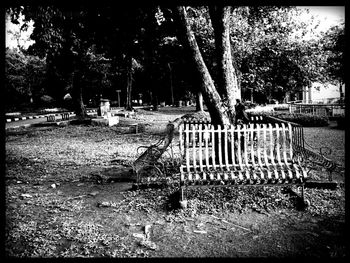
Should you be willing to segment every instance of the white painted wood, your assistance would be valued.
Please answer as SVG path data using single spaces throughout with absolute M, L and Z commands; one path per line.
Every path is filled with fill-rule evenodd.
M 276 165 L 274 158 L 274 137 L 272 125 L 271 123 L 268 124 L 268 128 L 270 139 L 269 137 L 270 141 L 270 154 L 271 164 Z
M 281 130 L 278 123 L 275 124 L 276 134 L 276 138 L 275 147 L 276 151 L 277 159 L 279 165 L 282 165 L 280 153 L 280 147 L 281 149 L 280 142 L 280 130 Z
M 224 130 L 224 149 L 225 147 L 224 151 L 225 155 L 224 157 L 225 161 L 225 167 L 228 172 L 229 170 L 229 162 L 228 157 L 229 159 L 228 152 L 228 129 L 231 127 L 227 126 L 226 126 Z
M 218 151 L 219 157 L 218 155 L 219 159 L 218 157 L 219 161 L 219 166 L 221 170 L 223 169 L 222 154 L 222 145 L 221 141 L 222 143 L 221 136 L 221 125 L 219 125 L 217 130 L 218 138 L 218 149 L 219 147 Z
M 199 161 L 200 171 L 203 172 L 203 165 L 202 148 L 202 138 L 203 132 L 202 125 L 200 125 L 198 129 L 198 133 L 199 145 Z

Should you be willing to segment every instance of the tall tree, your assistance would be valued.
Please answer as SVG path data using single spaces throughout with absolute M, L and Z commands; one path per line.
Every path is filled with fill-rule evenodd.
M 86 23 L 86 18 L 88 11 L 88 7 L 63 7 L 41 6 L 26 6 L 22 7 L 15 7 L 11 8 L 12 20 L 16 21 L 21 13 L 25 15 L 25 21 L 34 21 L 34 29 L 31 38 L 36 42 L 27 51 L 31 53 L 46 58 L 48 65 L 53 64 L 59 56 L 65 61 L 60 65 L 55 63 L 55 66 L 61 66 L 60 70 L 68 75 L 67 78 L 71 82 L 73 97 L 75 104 L 75 111 L 78 117 L 83 118 L 86 116 L 86 112 L 82 95 L 83 89 L 81 79 L 83 74 L 82 70 L 83 66 L 83 59 L 87 52 L 91 44 L 91 36 L 87 27 L 85 27 Z
M 13 106 L 19 105 L 21 103 L 28 103 L 39 102 L 40 96 L 44 95 L 44 85 L 46 69 L 46 64 L 44 59 L 40 59 L 39 57 L 25 54 L 20 50 L 16 49 L 6 49 L 5 77 L 6 95 L 7 95 L 6 104 L 7 108 Z
M 213 79 L 205 63 L 195 37 L 188 20 L 186 8 L 182 6 L 176 7 L 178 21 L 182 29 L 183 35 L 179 35 L 179 36 L 190 51 L 191 57 L 194 62 L 201 81 L 200 85 L 204 100 L 207 106 L 212 119 L 212 123 L 217 124 L 229 124 L 234 122 L 234 110 L 228 114 L 228 111 L 233 103 L 231 100 L 235 97 L 231 95 L 235 87 L 222 87 L 217 88 L 214 83 Z M 231 71 L 232 67 L 227 64 L 231 63 L 231 60 L 226 61 L 228 58 L 227 54 L 231 52 L 226 50 L 230 48 L 230 42 L 224 40 L 227 36 L 223 33 L 221 37 L 222 42 L 215 42 L 217 48 L 221 49 L 223 54 L 220 56 L 221 62 L 221 71 L 225 77 L 229 76 L 235 73 Z M 230 9 L 223 7 L 219 7 L 214 11 L 217 15 L 221 14 L 219 18 L 214 18 L 216 28 L 220 27 L 224 29 L 228 27 L 227 12 L 230 12 Z M 220 83 L 232 83 L 231 79 L 224 81 L 222 75 Z M 228 101 L 225 103 L 223 96 Z
M 240 99 L 239 94 L 238 78 L 236 70 L 234 67 L 232 58 L 230 38 L 230 18 L 232 14 L 232 10 L 230 6 L 221 7 L 215 6 L 209 6 L 210 17 L 214 31 L 215 39 L 216 53 L 218 68 L 218 88 L 223 100 L 226 102 L 227 108 L 227 113 L 230 119 L 230 122 L 233 123 L 235 119 L 235 99 Z
M 127 6 L 120 8 L 116 6 L 99 6 L 94 9 L 90 10 L 88 27 L 94 36 L 94 41 L 99 52 L 105 53 L 108 58 L 112 59 L 112 64 L 116 72 L 118 71 L 123 73 L 123 77 L 118 79 L 118 82 L 123 82 L 123 89 L 125 96 L 125 107 L 130 110 L 133 107 L 131 106 L 134 80 L 134 73 L 138 70 L 142 68 L 139 57 L 142 57 L 140 43 L 140 39 L 142 36 L 144 29 L 145 12 L 144 9 Z M 121 89 L 118 86 L 116 90 Z
M 323 48 L 327 55 L 326 73 L 329 79 L 333 82 L 338 82 L 340 89 L 340 97 L 344 97 L 343 85 L 345 82 L 345 72 L 344 68 L 345 60 L 344 62 L 345 44 L 345 31 L 344 24 L 340 25 L 331 27 L 328 31 L 323 34 L 322 38 Z

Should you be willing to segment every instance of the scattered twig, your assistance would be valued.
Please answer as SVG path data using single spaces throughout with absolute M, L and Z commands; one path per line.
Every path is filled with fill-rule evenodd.
M 229 221 L 227 221 L 224 219 L 217 217 L 213 215 L 211 215 L 212 217 L 221 221 L 224 223 L 228 223 L 233 225 L 234 226 L 245 230 L 251 232 L 251 230 L 247 228 L 241 226 Z
M 85 195 L 81 195 L 69 198 L 68 199 L 64 201 L 64 203 L 71 200 L 80 198 L 88 196 L 85 194 Z
M 202 234 L 207 234 L 207 231 L 203 230 L 195 230 L 192 232 Z

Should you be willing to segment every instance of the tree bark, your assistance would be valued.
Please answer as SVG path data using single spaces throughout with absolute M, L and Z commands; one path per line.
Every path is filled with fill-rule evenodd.
M 344 99 L 344 94 L 341 80 L 339 86 L 340 98 L 343 99 Z
M 72 80 L 73 78 L 73 88 L 74 96 L 73 94 L 75 105 L 75 112 L 78 119 L 83 119 L 87 117 L 87 115 L 85 107 L 83 101 L 83 90 L 81 80 L 81 74 L 79 70 L 79 69 L 72 73 L 73 75 Z
M 230 118 L 231 123 L 235 123 L 235 109 L 236 99 L 241 99 L 238 95 L 239 88 L 238 77 L 235 69 L 233 63 L 231 51 L 230 36 L 230 24 L 231 7 L 229 6 L 224 7 L 218 6 L 210 6 L 209 10 L 215 37 L 216 54 L 217 54 L 218 71 L 219 71 L 217 83 L 218 83 L 218 90 L 223 99 L 226 103 L 228 108 L 228 114 Z
M 197 112 L 204 111 L 203 106 L 203 96 L 201 92 L 199 91 L 198 90 L 196 97 L 196 110 Z
M 173 105 L 175 105 L 173 91 L 173 87 L 172 74 L 172 70 L 171 65 L 172 64 L 168 63 L 169 73 L 170 82 L 171 98 L 171 105 L 175 106 Z
M 158 111 L 158 96 L 156 95 L 154 96 L 153 97 L 153 102 L 152 100 L 153 105 L 153 109 L 154 111 Z
M 132 56 L 128 55 L 127 55 L 126 60 L 126 65 L 127 81 L 126 106 L 125 105 L 126 110 L 130 110 L 134 109 L 132 107 Z
M 208 108 L 211 118 L 213 124 L 217 124 L 222 125 L 231 123 L 230 119 L 227 113 L 227 109 L 223 103 L 221 97 L 216 88 L 209 72 L 206 66 L 198 46 L 197 42 L 193 33 L 187 20 L 187 16 L 185 8 L 182 6 L 176 7 L 176 9 L 180 25 L 183 32 L 184 37 L 180 36 L 184 41 L 184 44 L 189 48 L 190 54 L 196 66 L 196 68 L 200 77 L 200 85 L 204 100 Z

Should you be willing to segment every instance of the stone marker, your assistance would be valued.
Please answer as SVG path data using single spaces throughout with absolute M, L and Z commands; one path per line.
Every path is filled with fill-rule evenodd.
M 100 104 L 100 106 L 97 113 L 97 118 L 95 118 L 91 119 L 91 123 L 92 125 L 103 126 L 110 126 L 108 127 L 115 125 L 119 123 L 119 117 L 117 116 L 112 116 L 110 106 L 109 100 L 107 99 L 101 99 Z

